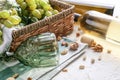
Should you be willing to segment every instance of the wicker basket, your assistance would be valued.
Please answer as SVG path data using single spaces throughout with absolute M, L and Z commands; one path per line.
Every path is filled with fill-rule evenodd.
M 15 51 L 18 46 L 29 37 L 40 34 L 46 32 L 52 32 L 56 34 L 56 36 L 61 35 L 59 36 L 64 36 L 72 32 L 73 31 L 74 17 L 73 18 L 74 10 L 74 6 L 72 5 L 66 4 L 66 3 L 54 0 L 49 0 L 51 5 L 52 5 L 53 9 L 54 7 L 56 8 L 60 10 L 62 10 L 57 14 L 52 16 L 41 20 L 37 22 L 27 25 L 24 27 L 20 29 L 13 31 L 13 36 L 12 34 L 13 40 L 11 44 L 10 51 Z

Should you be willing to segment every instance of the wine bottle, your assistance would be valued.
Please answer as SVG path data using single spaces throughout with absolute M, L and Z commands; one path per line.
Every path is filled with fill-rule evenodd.
M 96 34 L 101 36 L 105 38 L 106 40 L 111 41 L 118 44 L 119 42 L 120 44 L 120 20 L 116 18 L 114 18 L 114 17 L 97 11 L 87 11 L 83 16 L 81 20 L 80 21 L 80 26 L 82 30 L 86 33 L 95 34 L 96 36 Z

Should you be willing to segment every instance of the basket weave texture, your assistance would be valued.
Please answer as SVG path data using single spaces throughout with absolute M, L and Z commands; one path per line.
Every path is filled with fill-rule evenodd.
M 27 25 L 24 27 L 20 29 L 16 30 L 14 30 L 12 34 L 13 40 L 10 47 L 10 51 L 15 51 L 18 46 L 24 41 L 28 38 L 32 36 L 33 36 L 46 32 L 52 32 L 56 34 L 56 36 L 64 36 L 72 32 L 73 30 L 74 18 L 73 13 L 74 15 L 74 6 L 60 1 L 54 0 L 49 0 L 51 5 L 52 5 L 53 9 L 55 6 L 56 8 L 62 10 L 59 13 L 50 17 L 45 18 L 41 20 L 40 20 L 37 22 Z

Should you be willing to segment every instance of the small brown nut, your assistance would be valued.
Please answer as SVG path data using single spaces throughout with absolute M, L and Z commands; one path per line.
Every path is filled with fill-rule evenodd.
M 61 46 L 65 46 L 66 44 L 67 43 L 63 41 L 61 44 Z
M 98 57 L 98 61 L 101 61 L 102 58 L 101 55 Z
M 15 74 L 11 77 L 16 78 L 20 75 L 17 73 Z
M 103 50 L 103 49 L 102 45 L 98 44 L 95 46 L 91 48 L 96 52 L 102 52 Z
M 61 46 L 63 46 L 68 47 L 68 43 L 63 41 L 61 44 Z
M 15 80 L 15 78 L 14 77 L 10 77 L 5 80 Z
M 83 59 L 84 62 L 86 60 L 86 56 L 84 56 Z
M 103 46 L 99 44 L 97 44 L 98 52 L 102 52 L 103 50 Z
M 98 51 L 97 47 L 95 51 L 94 49 L 95 52 L 99 52 Z
M 70 50 L 74 50 L 74 44 L 70 44 Z
M 101 61 L 101 58 L 98 58 L 98 61 Z
M 86 67 L 84 65 L 80 65 L 79 68 L 80 69 L 84 69 Z
M 70 45 L 70 50 L 74 50 L 73 51 L 77 50 L 79 46 L 77 42 L 75 42 Z
M 59 41 L 63 38 L 60 36 L 58 36 L 57 39 Z
M 66 55 L 68 52 L 68 50 L 66 49 L 62 51 L 61 54 L 62 55 Z
M 79 44 L 76 42 L 74 43 L 77 48 L 79 47 Z
M 96 46 L 96 42 L 94 41 L 92 41 L 90 45 L 90 47 L 95 47 Z
M 62 72 L 68 72 L 68 70 L 66 69 L 62 69 Z
M 92 51 L 93 49 L 96 53 L 97 50 L 97 47 L 92 47 Z
M 99 49 L 103 48 L 102 45 L 98 44 L 95 46 Z
M 80 35 L 81 34 L 77 32 L 76 35 L 76 37 L 79 37 Z
M 103 48 L 101 48 L 101 52 L 103 52 Z
M 27 80 L 32 80 L 32 78 L 30 77 L 28 77 Z
M 107 53 L 110 54 L 111 54 L 111 50 L 107 50 Z
M 98 52 L 102 52 L 103 50 L 103 48 L 99 49 L 98 48 Z
M 68 43 L 66 41 L 65 46 L 66 47 L 68 47 Z
M 91 59 L 91 64 L 94 64 L 95 63 L 95 59 Z

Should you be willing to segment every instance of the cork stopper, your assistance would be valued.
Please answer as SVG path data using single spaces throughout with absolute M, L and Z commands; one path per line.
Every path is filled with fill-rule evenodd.
M 91 45 L 94 41 L 94 40 L 86 36 L 82 36 L 81 39 L 82 44 L 83 43 L 87 43 L 89 47 L 90 45 L 91 47 Z

